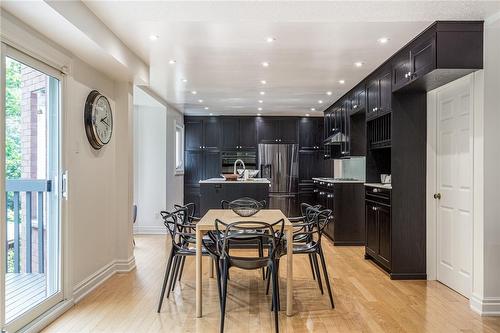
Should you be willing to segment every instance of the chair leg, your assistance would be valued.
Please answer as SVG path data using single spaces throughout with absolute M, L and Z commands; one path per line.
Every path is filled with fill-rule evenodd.
M 272 268 L 268 267 L 266 273 L 266 277 L 267 281 L 266 286 L 266 295 L 270 294 L 269 293 L 270 284 L 271 276 L 271 269 Z
M 183 271 L 184 265 L 186 258 L 184 255 L 182 258 L 179 274 L 178 281 L 181 281 L 181 279 Z
M 165 297 L 169 298 L 170 293 L 172 289 L 172 285 L 175 279 L 175 273 L 178 263 L 180 259 L 179 256 L 176 255 L 174 256 L 173 265 L 171 269 L 170 277 L 167 289 L 167 296 Z
M 280 286 L 279 267 L 279 259 L 277 259 L 276 262 L 276 282 L 277 286 L 276 291 L 277 297 L 276 295 L 278 311 L 281 311 L 280 302 L 280 289 L 279 284 Z
M 181 264 L 182 262 L 183 256 L 181 257 L 179 257 L 177 264 L 175 268 L 175 271 L 173 277 L 173 282 L 171 291 L 173 291 L 175 290 L 176 282 L 178 278 L 179 273 Z
M 315 268 L 316 273 L 317 281 L 320 291 L 323 296 L 324 293 L 322 283 L 321 275 L 320 274 L 319 267 L 316 254 L 315 252 L 314 254 L 312 254 L 313 263 Z
M 331 289 L 329 278 L 325 261 L 323 252 L 321 246 L 319 249 L 319 253 L 323 269 L 323 273 L 329 296 L 332 308 L 335 308 L 333 299 Z
M 273 271 L 272 275 L 273 283 L 273 292 L 272 290 L 273 298 L 274 317 L 275 323 L 275 332 L 278 333 L 279 331 L 279 307 L 278 278 L 278 269 L 276 261 L 272 266 L 273 266 Z
M 312 260 L 312 255 L 310 254 L 307 256 L 309 257 L 309 261 L 311 269 L 313 280 L 315 280 L 315 273 Z
M 224 260 L 222 264 L 222 294 L 221 311 L 220 332 L 221 333 L 223 333 L 224 329 L 225 310 L 226 306 L 227 291 L 228 279 L 228 264 L 226 260 Z
M 157 312 L 160 313 L 165 292 L 168 280 L 168 278 L 170 274 L 170 270 L 172 265 L 172 261 L 175 254 L 174 253 L 174 249 L 172 248 L 170 253 L 166 267 L 164 279 L 162 287 L 161 294 L 158 307 Z
M 222 303 L 221 284 L 221 272 L 218 258 L 214 258 L 213 261 L 214 259 L 216 273 L 217 285 L 219 301 L 220 308 Z
M 264 256 L 263 243 L 262 239 L 260 236 L 258 239 L 258 253 L 261 258 Z M 263 280 L 265 280 L 266 272 L 265 273 L 265 268 L 262 268 L 262 276 Z

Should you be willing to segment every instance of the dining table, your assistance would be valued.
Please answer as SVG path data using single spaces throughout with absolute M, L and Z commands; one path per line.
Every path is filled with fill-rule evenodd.
M 251 222 L 265 222 L 271 224 L 283 219 L 284 221 L 284 231 L 286 239 L 290 240 L 293 239 L 293 225 L 288 218 L 284 215 L 282 211 L 278 209 L 262 209 L 255 214 L 249 217 L 242 217 L 238 215 L 230 209 L 211 209 L 196 223 L 196 315 L 198 318 L 202 317 L 202 278 L 203 274 L 202 253 L 202 241 L 203 237 L 207 232 L 215 230 L 215 220 L 217 219 L 227 224 L 240 221 Z M 293 242 L 287 241 L 287 255 L 286 294 L 286 314 L 290 317 L 293 313 Z

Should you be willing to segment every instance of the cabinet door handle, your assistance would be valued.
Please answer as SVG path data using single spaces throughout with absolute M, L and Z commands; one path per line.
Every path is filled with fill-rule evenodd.
M 356 109 L 358 106 L 359 105 L 353 105 L 353 109 Z
M 199 146 L 199 149 L 202 149 L 202 146 Z
M 379 189 L 375 188 L 373 190 L 374 193 L 378 193 L 379 191 Z
M 441 193 L 435 193 L 433 197 L 435 198 L 433 199 L 439 199 L 440 201 L 441 197 Z

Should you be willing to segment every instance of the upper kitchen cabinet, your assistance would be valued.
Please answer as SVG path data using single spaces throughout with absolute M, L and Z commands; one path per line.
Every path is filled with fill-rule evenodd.
M 391 79 L 391 70 L 388 66 L 384 66 L 368 79 L 366 90 L 367 97 L 366 120 L 372 119 L 392 111 L 391 100 L 392 96 Z
M 353 89 L 352 93 L 350 94 L 349 115 L 357 114 L 359 112 L 365 112 L 366 104 L 366 90 L 364 82 Z
M 186 117 L 184 122 L 185 128 L 185 136 L 186 140 L 185 142 L 186 150 L 190 151 L 199 150 L 219 150 L 221 138 L 220 133 L 220 124 L 218 118 L 214 117 Z
M 227 150 L 237 150 L 244 149 L 249 150 L 257 148 L 257 137 L 256 122 L 254 117 L 228 117 L 226 118 L 222 118 L 221 122 L 222 134 L 222 149 Z
M 392 92 L 407 91 L 429 91 L 452 81 L 483 67 L 482 51 L 483 47 L 483 23 L 476 21 L 468 22 L 437 22 L 417 37 L 393 57 L 392 66 Z
M 299 119 L 299 146 L 300 150 L 319 150 L 322 148 L 323 134 L 323 118 L 313 117 L 305 117 Z
M 268 117 L 264 118 L 260 116 L 257 120 L 257 124 L 258 142 L 271 143 L 297 143 L 297 118 L 293 117 L 286 117 L 282 118 Z

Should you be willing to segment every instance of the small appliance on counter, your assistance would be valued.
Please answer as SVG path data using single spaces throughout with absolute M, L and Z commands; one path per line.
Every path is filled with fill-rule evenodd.
M 381 183 L 384 184 L 391 184 L 391 174 L 381 174 L 380 177 Z

